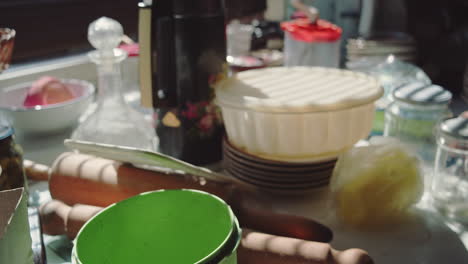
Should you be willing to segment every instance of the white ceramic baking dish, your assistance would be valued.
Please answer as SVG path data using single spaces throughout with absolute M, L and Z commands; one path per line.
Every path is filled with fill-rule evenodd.
M 341 152 L 351 147 L 361 139 L 366 138 L 370 132 L 374 115 L 374 102 L 383 95 L 383 90 L 375 79 L 365 74 L 344 70 L 316 67 L 276 67 L 242 72 L 219 84 L 216 91 L 216 102 L 221 107 L 228 138 L 231 143 L 251 154 L 269 159 L 295 162 L 314 161 L 335 157 Z

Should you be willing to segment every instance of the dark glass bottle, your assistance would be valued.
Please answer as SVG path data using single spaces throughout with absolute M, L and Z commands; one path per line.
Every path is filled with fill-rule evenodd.
M 20 146 L 15 143 L 13 129 L 10 127 L 0 125 L 0 191 L 18 188 L 23 187 L 27 190 L 26 178 L 25 177 L 23 165 L 22 150 Z
M 157 122 L 156 131 L 160 141 L 159 151 L 194 164 L 201 165 L 217 162 L 221 160 L 221 144 L 223 132 L 222 119 L 218 108 L 213 104 L 215 83 L 224 78 L 227 68 L 225 60 L 226 54 L 224 8 L 221 0 L 155 0 L 151 6 L 140 4 L 140 40 L 143 34 L 151 34 L 150 43 L 140 43 L 140 72 L 144 73 L 140 77 L 142 88 L 142 97 L 152 96 L 151 104 L 155 109 Z M 149 23 L 142 20 L 141 12 L 151 12 L 151 25 L 149 29 L 142 30 L 142 24 Z M 144 76 L 145 68 L 151 65 L 151 71 L 146 70 L 150 77 Z M 144 91 L 150 87 L 151 93 Z

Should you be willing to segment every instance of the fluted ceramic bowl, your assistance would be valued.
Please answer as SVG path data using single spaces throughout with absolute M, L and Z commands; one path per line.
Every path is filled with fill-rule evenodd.
M 351 147 L 360 140 L 367 137 L 371 129 L 374 116 L 374 102 L 383 95 L 383 90 L 374 78 L 361 73 L 330 68 L 316 67 L 272 67 L 241 72 L 220 84 L 216 91 L 216 102 L 221 108 L 229 142 L 238 148 L 252 155 L 271 160 L 294 162 L 309 162 L 334 158 L 340 153 Z
M 77 123 L 79 118 L 88 107 L 94 98 L 95 90 L 95 86 L 91 83 L 86 81 L 73 79 L 62 79 L 61 81 L 71 89 L 76 96 L 76 98 L 60 103 L 31 107 L 24 107 L 23 104 L 26 94 L 32 83 L 23 83 L 2 89 L 0 89 L 0 114 L 2 114 L 8 123 L 12 124 L 16 131 L 23 134 L 39 134 L 59 132 L 71 127 Z

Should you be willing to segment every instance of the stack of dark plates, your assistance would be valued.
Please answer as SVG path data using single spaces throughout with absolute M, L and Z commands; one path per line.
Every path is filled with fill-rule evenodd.
M 255 187 L 264 191 L 281 194 L 301 194 L 313 191 L 321 187 L 327 186 L 336 162 L 336 158 L 311 162 L 287 162 L 283 161 L 269 160 L 252 155 L 234 146 L 226 140 L 224 140 L 224 167 L 229 174 L 248 185 Z
M 392 54 L 399 59 L 406 62 L 413 63 L 416 61 L 416 43 L 409 35 L 393 33 L 394 34 L 387 34 L 368 39 L 356 38 L 358 39 L 348 39 L 346 47 L 347 51 L 347 62 L 354 62 L 365 58 L 367 59 L 384 58 Z

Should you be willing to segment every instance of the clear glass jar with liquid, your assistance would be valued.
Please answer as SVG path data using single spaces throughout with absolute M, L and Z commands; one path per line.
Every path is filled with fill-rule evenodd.
M 468 226 L 468 117 L 459 117 L 447 119 L 440 123 L 437 134 L 437 149 L 434 170 L 434 179 L 431 190 L 434 206 L 445 216 L 449 219 Z
M 433 178 L 433 168 L 436 150 L 435 131 L 439 122 L 443 119 L 452 116 L 449 106 L 452 96 L 450 92 L 437 85 L 427 84 L 420 82 L 412 82 L 402 85 L 394 90 L 391 97 L 392 103 L 386 108 L 385 115 L 384 136 L 389 136 L 397 138 L 406 146 L 417 154 L 421 162 L 424 178 L 424 194 L 422 199 L 426 204 L 430 197 L 429 193 Z
M 415 151 L 423 162 L 432 166 L 434 160 L 436 148 L 435 137 L 435 129 L 439 121 L 452 115 L 449 106 L 452 96 L 450 92 L 437 85 L 421 83 L 422 82 L 414 82 L 403 85 L 393 91 L 393 101 L 387 108 L 385 114 L 385 122 L 384 135 L 398 138 L 403 143 Z

